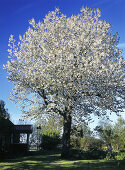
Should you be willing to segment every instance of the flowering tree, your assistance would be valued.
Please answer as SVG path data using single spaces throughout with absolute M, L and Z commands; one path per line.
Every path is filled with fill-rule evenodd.
M 68 18 L 59 11 L 59 9 L 55 9 L 55 11 L 49 12 L 46 16 L 43 22 L 34 23 L 36 22 L 33 18 L 30 22 L 31 25 L 23 36 L 19 36 L 20 41 L 16 44 L 12 35 L 10 36 L 9 43 L 10 48 L 9 52 L 11 60 L 5 66 L 9 74 L 8 78 L 15 86 L 11 95 L 11 99 L 16 102 L 21 102 L 24 112 L 28 116 L 32 116 L 36 117 L 50 112 L 54 112 L 64 118 L 63 131 L 63 140 L 62 157 L 66 157 L 68 155 L 70 143 L 70 135 L 72 119 L 75 118 L 80 117 L 84 118 L 93 111 L 99 116 L 104 113 L 100 110 L 110 110 L 116 113 L 122 109 L 124 105 L 124 87 L 125 83 L 124 78 L 124 61 L 120 54 L 121 52 L 117 46 L 119 38 L 117 34 L 112 36 L 110 31 L 111 27 L 110 24 L 105 21 L 100 20 L 101 13 L 99 9 L 95 10 L 83 7 L 78 15 L 73 15 Z

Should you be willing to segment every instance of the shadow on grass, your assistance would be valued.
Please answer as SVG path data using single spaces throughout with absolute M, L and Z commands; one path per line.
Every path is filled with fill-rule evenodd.
M 56 170 L 63 169 L 68 169 L 89 170 L 124 170 L 125 168 L 125 161 L 112 161 L 94 160 L 62 160 L 59 152 L 47 152 L 43 153 L 39 153 L 35 154 L 35 152 L 33 155 L 19 158 L 15 159 L 7 160 L 3 162 L 0 163 L 0 170 L 10 169 L 11 170 L 33 170 L 56 169 Z

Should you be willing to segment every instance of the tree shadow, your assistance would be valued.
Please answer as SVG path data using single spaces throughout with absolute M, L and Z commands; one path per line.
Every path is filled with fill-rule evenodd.
M 0 164 L 0 168 L 1 170 L 3 169 L 18 170 L 16 169 L 23 170 L 34 170 L 34 169 L 38 170 L 51 169 L 49 170 L 54 169 L 58 170 L 63 169 L 63 170 L 68 169 L 89 170 L 124 170 L 125 168 L 125 160 L 121 161 L 112 161 L 94 160 L 73 160 L 75 161 L 69 160 L 62 160 L 59 152 L 47 152 L 43 153 L 35 153 L 32 155 L 15 159 L 7 160 L 2 164 Z

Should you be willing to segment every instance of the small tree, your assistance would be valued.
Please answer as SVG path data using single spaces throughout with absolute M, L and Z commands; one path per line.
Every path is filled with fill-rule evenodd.
M 97 130 L 99 136 L 105 143 L 110 150 L 116 150 L 114 151 L 124 150 L 125 148 L 125 120 L 121 117 L 119 117 L 116 123 L 113 125 L 109 123 L 106 123 L 100 126 L 98 126 L 94 129 Z
M 111 152 L 113 148 L 112 147 L 112 141 L 113 141 L 115 136 L 114 135 L 113 126 L 110 124 L 105 124 L 102 126 L 98 126 L 94 129 L 97 130 L 99 136 L 105 143 L 107 147 Z
M 48 118 L 46 117 L 47 118 L 40 121 L 39 119 L 37 123 L 40 124 L 41 130 L 40 129 L 41 143 L 41 147 L 44 149 L 50 150 L 52 149 L 56 149 L 58 145 L 59 143 L 60 145 L 61 139 L 61 135 L 62 123 L 61 119 L 53 114 L 53 115 L 50 116 L 49 114 Z
M 83 119 L 93 113 L 99 116 L 102 114 L 104 110 L 110 110 L 116 113 L 121 110 L 124 104 L 124 94 L 125 86 L 124 78 L 125 74 L 124 69 L 124 59 L 119 56 L 121 53 L 117 46 L 119 38 L 118 37 L 118 33 L 112 36 L 110 31 L 111 25 L 105 21 L 100 20 L 101 13 L 99 9 L 95 10 L 83 7 L 78 15 L 72 15 L 70 18 L 60 13 L 59 8 L 51 12 L 46 16 L 43 22 L 36 23 L 34 19 L 30 20 L 31 27 L 29 27 L 23 37 L 19 35 L 19 43 L 16 45 L 12 34 L 10 37 L 9 42 L 9 52 L 11 60 L 5 66 L 9 74 L 9 81 L 13 82 L 15 86 L 11 95 L 11 99 L 16 102 L 22 102 L 24 113 L 28 116 L 42 116 L 42 114 L 55 112 L 64 118 L 63 130 L 63 138 L 62 157 L 65 158 L 68 156 L 70 145 L 70 139 L 71 125 L 74 118 L 78 119 L 80 117 Z M 26 103 L 28 103 L 28 106 L 26 110 Z
M 71 147 L 77 149 L 82 149 L 85 147 L 82 145 L 85 145 L 85 142 L 82 141 L 85 141 L 85 138 L 90 137 L 91 137 L 92 133 L 92 131 L 91 131 L 89 126 L 86 124 L 78 124 L 77 126 L 75 125 L 72 126 L 71 131 Z
M 77 125 L 72 126 L 71 133 L 71 135 L 73 135 L 77 137 L 81 137 L 82 138 L 86 136 L 91 136 L 92 135 L 92 131 L 91 131 L 89 126 L 86 124 L 79 124 L 76 126 Z
M 121 117 L 119 118 L 118 118 L 117 122 L 114 124 L 113 129 L 115 138 L 114 139 L 112 142 L 114 144 L 112 144 L 114 149 L 118 151 L 121 150 L 125 150 L 125 120 Z
M 13 123 L 9 120 L 10 118 L 10 116 L 7 109 L 5 107 L 5 102 L 2 100 L 0 100 L 0 160 L 3 156 L 4 157 L 5 152 L 8 151 L 9 151 L 9 147 L 10 143 L 8 141 L 9 138 L 11 133 L 12 133 L 13 127 Z

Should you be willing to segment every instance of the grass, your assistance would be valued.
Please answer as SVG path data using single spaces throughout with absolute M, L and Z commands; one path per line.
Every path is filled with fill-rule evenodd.
M 53 170 L 64 170 L 68 169 L 88 170 L 124 170 L 125 168 L 125 161 L 113 161 L 95 160 L 62 160 L 60 157 L 60 153 L 55 152 L 45 152 L 47 153 L 36 154 L 29 156 L 22 157 L 14 159 L 10 159 L 2 162 L 0 162 L 0 170 L 7 170 L 5 169 L 12 170 L 42 170 L 46 169 Z

